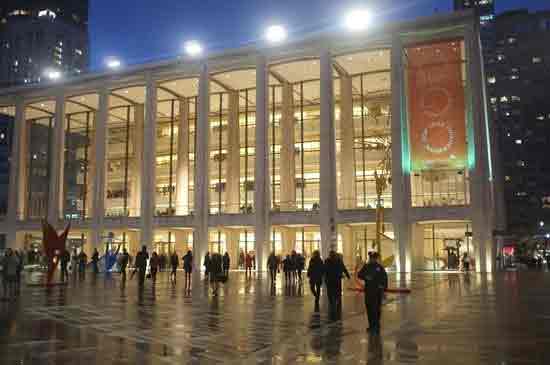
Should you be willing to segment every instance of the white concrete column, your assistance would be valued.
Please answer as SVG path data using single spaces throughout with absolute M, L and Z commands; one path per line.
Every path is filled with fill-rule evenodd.
M 239 229 L 225 229 L 226 238 L 227 246 L 227 251 L 230 257 L 230 269 L 234 269 L 238 268 L 239 244 L 239 236 L 240 232 Z
M 295 123 L 294 112 L 293 85 L 285 83 L 282 88 L 282 104 L 280 128 L 281 132 L 280 167 L 280 207 L 282 211 L 295 210 L 296 206 L 295 160 L 295 138 L 294 127 Z
M 240 203 L 239 205 L 240 171 L 240 155 L 239 132 L 239 95 L 238 91 L 233 91 L 229 93 L 228 118 L 228 143 L 227 147 L 228 151 L 227 172 L 226 176 L 225 209 L 225 213 L 239 213 Z
M 104 228 L 105 204 L 106 172 L 106 158 L 108 135 L 107 122 L 108 124 L 109 98 L 109 91 L 105 86 L 99 90 L 99 97 L 98 110 L 95 121 L 95 130 L 93 142 L 95 154 L 95 161 L 93 183 L 93 193 L 91 197 L 93 201 L 92 206 L 92 219 L 90 239 L 91 246 L 102 249 L 101 238 Z
M 294 228 L 288 227 L 282 227 L 281 230 L 282 247 L 283 255 L 285 255 L 289 254 L 295 249 L 296 237 L 296 232 Z
M 193 246 L 193 252 L 195 259 L 196 266 L 202 268 L 202 261 L 205 254 L 208 250 L 208 219 L 209 209 L 208 205 L 209 181 L 208 171 L 209 159 L 209 111 L 210 107 L 209 76 L 208 65 L 204 64 L 201 70 L 199 81 L 198 112 L 196 130 L 195 162 L 194 201 L 195 222 Z
M 147 245 L 149 249 L 152 249 L 154 232 L 153 227 L 153 221 L 155 202 L 156 157 L 156 138 L 157 116 L 157 86 L 152 74 L 147 74 L 146 79 L 145 116 L 143 135 L 143 162 L 141 166 L 141 215 L 140 219 L 141 241 L 141 245 Z
M 400 38 L 397 36 L 392 39 L 391 63 L 392 107 L 392 126 L 391 131 L 392 147 L 392 222 L 395 234 L 396 244 L 396 267 L 399 272 L 411 272 L 411 223 L 409 219 L 409 213 L 411 205 L 410 180 L 410 172 L 405 169 L 404 166 L 409 166 L 409 161 L 403 161 L 403 158 L 409 159 L 408 152 L 403 150 L 408 147 L 403 145 L 403 140 L 408 140 L 408 136 L 402 134 L 408 133 L 405 105 L 406 91 L 404 87 L 404 75 L 405 69 L 403 63 L 403 47 Z M 423 244 L 423 242 L 414 242 L 413 244 Z
M 86 210 L 84 213 L 87 218 L 93 217 L 94 207 L 94 195 L 93 191 L 96 172 L 96 156 L 95 149 L 96 147 L 94 142 L 95 138 L 95 129 L 97 125 L 97 113 L 93 113 L 90 117 L 90 133 L 89 138 L 91 142 L 90 143 L 88 149 L 88 161 L 87 184 L 85 188 L 86 190 Z
M 334 118 L 333 79 L 332 57 L 327 49 L 322 49 L 320 56 L 320 212 L 321 252 L 323 257 L 327 257 L 332 245 L 336 243 L 336 224 L 335 220 L 336 212 L 336 192 L 335 141 Z
M 465 37 L 467 68 L 469 99 L 471 106 L 471 120 L 473 124 L 475 156 L 475 165 L 470 171 L 470 205 L 472 221 L 472 227 L 476 272 L 487 272 L 492 270 L 493 256 L 493 247 L 492 234 L 493 224 L 492 214 L 494 213 L 491 205 L 492 193 L 490 182 L 493 178 L 491 168 L 491 159 L 488 152 L 491 147 L 486 144 L 490 138 L 487 124 L 484 100 L 484 90 L 485 86 L 482 67 L 482 60 L 479 36 L 477 25 L 472 23 L 465 31 Z
M 16 247 L 17 235 L 17 229 L 16 227 L 17 221 L 25 217 L 24 212 L 26 201 L 27 184 L 28 184 L 26 171 L 28 155 L 27 144 L 28 129 L 25 119 L 25 106 L 23 98 L 19 97 L 16 102 L 16 106 L 11 149 L 11 156 L 9 183 L 7 222 L 8 231 L 7 234 L 7 247 Z
M 352 80 L 350 76 L 345 75 L 341 75 L 340 80 L 340 134 L 341 138 L 340 145 L 340 159 L 341 173 L 340 178 L 341 200 L 339 207 L 343 209 L 352 209 L 356 208 L 356 188 L 355 169 L 354 146 L 353 104 L 353 99 Z
M 177 152 L 176 183 L 176 215 L 181 216 L 189 214 L 189 148 L 190 144 L 189 137 L 190 133 L 189 128 L 189 108 L 188 99 L 182 98 L 179 103 L 179 114 Z
M 65 153 L 65 109 L 64 94 L 62 90 L 56 95 L 55 104 L 54 133 L 51 149 L 52 154 L 48 157 L 50 161 L 50 166 L 48 206 L 47 220 L 53 227 L 57 227 L 60 216 L 60 211 L 61 205 L 64 176 L 63 171 L 64 167 Z
M 342 228 L 343 255 L 345 264 L 349 270 L 354 270 L 356 265 L 355 245 L 353 238 L 353 228 L 349 225 L 346 224 L 341 226 Z
M 134 118 L 133 135 L 131 133 L 133 149 L 133 157 L 129 162 L 129 171 L 128 182 L 130 193 L 130 198 L 127 202 L 130 216 L 136 216 L 141 214 L 142 190 L 144 187 L 144 177 L 147 172 L 143 170 L 144 162 L 144 144 L 145 122 L 145 114 L 146 112 L 144 104 L 135 104 L 134 109 Z
M 255 219 L 255 247 L 257 271 L 265 270 L 264 252 L 269 251 L 270 237 L 270 224 L 269 220 L 270 204 L 270 186 L 268 166 L 269 157 L 268 130 L 269 119 L 268 118 L 268 68 L 265 56 L 259 55 L 257 60 L 256 69 L 256 121 L 255 132 L 256 144 L 255 167 L 254 215 Z

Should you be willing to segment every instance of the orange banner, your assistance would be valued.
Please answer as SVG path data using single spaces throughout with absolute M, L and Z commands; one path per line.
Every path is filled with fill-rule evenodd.
M 465 99 L 462 72 L 461 41 L 450 41 L 419 45 L 407 49 L 408 71 L 407 70 L 408 84 L 409 129 L 411 161 L 411 167 L 413 171 L 433 169 L 465 168 L 467 157 L 465 115 Z

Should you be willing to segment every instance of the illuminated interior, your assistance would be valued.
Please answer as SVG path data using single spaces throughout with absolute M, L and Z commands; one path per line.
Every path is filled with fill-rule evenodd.
M 53 127 L 55 116 L 55 101 L 49 100 L 27 105 L 25 109 L 25 114 L 28 142 L 27 159 L 24 171 L 27 183 L 26 186 L 26 199 L 23 216 L 29 219 L 39 219 L 47 216 L 48 206 L 48 199 L 50 184 L 52 144 L 53 140 Z

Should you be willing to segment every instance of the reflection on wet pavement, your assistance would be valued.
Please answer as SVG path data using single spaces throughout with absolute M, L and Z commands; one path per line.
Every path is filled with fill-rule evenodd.
M 550 364 L 550 274 L 542 272 L 499 273 L 492 275 L 433 274 L 391 275 L 392 286 L 407 286 L 413 290 L 410 295 L 388 295 L 383 311 L 381 336 L 369 336 L 366 331 L 366 319 L 362 294 L 349 290 L 344 292 L 342 320 L 329 319 L 326 298 L 322 298 L 319 312 L 315 311 L 314 302 L 307 285 L 289 287 L 279 280 L 273 289 L 267 277 L 246 279 L 243 273 L 231 272 L 229 281 L 222 286 L 218 297 L 213 297 L 204 281 L 195 276 L 191 292 L 186 291 L 181 273 L 177 284 L 169 283 L 167 274 L 160 274 L 155 287 L 149 280 L 141 293 L 135 280 L 123 282 L 117 273 L 109 277 L 88 275 L 86 280 L 73 279 L 68 285 L 51 287 L 23 286 L 18 301 L 0 301 L 0 364 L 221 364 L 288 364 L 292 363 L 383 364 Z

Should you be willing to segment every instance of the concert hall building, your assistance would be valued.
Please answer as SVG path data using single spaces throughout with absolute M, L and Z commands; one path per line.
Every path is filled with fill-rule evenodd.
M 41 249 L 41 220 L 45 218 L 59 230 L 71 222 L 68 246 L 87 251 L 125 246 L 134 254 L 142 244 L 160 253 L 194 251 L 197 267 L 206 252 L 230 252 L 233 268 L 237 268 L 240 252 L 254 252 L 259 270 L 264 268 L 269 252 L 285 255 L 294 249 L 308 257 L 318 248 L 325 257 L 331 248 L 340 252 L 351 269 L 372 250 L 379 250 L 387 267 L 402 272 L 456 269 L 456 257 L 468 252 L 479 272 L 493 271 L 497 246 L 495 232 L 503 228 L 502 193 L 493 133 L 488 117 L 478 20 L 468 11 L 384 25 L 359 33 L 333 32 L 309 36 L 274 46 L 263 44 L 196 57 L 186 57 L 33 86 L 23 86 L 0 91 L 0 120 L 13 119 L 15 123 L 11 154 L 8 214 L 0 221 L 0 232 L 7 234 L 7 247 Z

